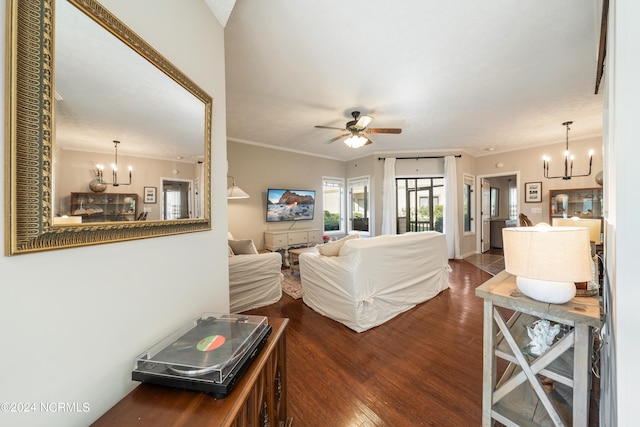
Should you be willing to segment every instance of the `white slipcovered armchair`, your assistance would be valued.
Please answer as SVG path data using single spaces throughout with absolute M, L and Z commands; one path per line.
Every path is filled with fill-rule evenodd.
M 229 279 L 230 313 L 236 313 L 261 307 L 272 304 L 280 300 L 282 296 L 281 283 L 283 276 L 281 272 L 282 258 L 278 252 L 258 253 L 251 240 L 233 240 L 230 234 L 229 245 Z

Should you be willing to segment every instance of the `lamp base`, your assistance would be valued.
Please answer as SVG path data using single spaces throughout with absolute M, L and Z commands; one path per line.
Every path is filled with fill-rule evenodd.
M 538 301 L 555 304 L 563 304 L 574 298 L 576 294 L 576 285 L 572 282 L 557 282 L 534 279 L 518 276 L 516 282 L 518 289 L 525 295 Z

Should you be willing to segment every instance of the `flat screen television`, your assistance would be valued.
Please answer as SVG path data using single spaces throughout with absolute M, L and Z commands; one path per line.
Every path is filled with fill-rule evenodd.
M 267 205 L 266 222 L 296 221 L 303 220 L 313 220 L 314 216 L 315 194 L 315 190 L 268 189 L 267 194 Z

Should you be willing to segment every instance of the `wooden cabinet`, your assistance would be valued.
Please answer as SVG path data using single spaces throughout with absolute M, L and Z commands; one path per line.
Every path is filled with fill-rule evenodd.
M 82 216 L 82 223 L 99 222 L 124 221 L 136 221 L 137 215 L 138 195 L 134 193 L 71 193 L 70 198 L 70 210 L 69 214 L 72 216 Z
M 141 384 L 96 421 L 92 426 L 150 426 L 154 427 L 173 426 L 260 427 L 264 426 L 277 427 L 292 426 L 292 420 L 287 414 L 286 359 L 286 350 L 285 329 L 289 319 L 268 318 L 273 330 L 265 345 L 235 388 L 226 398 L 217 399 L 206 393 L 148 384 Z
M 593 339 L 593 328 L 600 328 L 602 324 L 599 300 L 595 297 L 577 297 L 565 304 L 559 305 L 539 302 L 522 295 L 517 289 L 515 276 L 503 271 L 476 289 L 476 295 L 484 299 L 484 339 L 482 425 L 488 427 L 496 420 L 505 425 L 520 425 L 587 426 L 589 419 L 589 401 Z M 536 357 L 527 353 L 526 347 L 530 340 L 526 329 L 539 319 L 544 319 L 560 324 L 563 331 L 562 335 L 545 353 Z M 497 382 L 497 357 L 509 363 Z M 553 381 L 553 390 L 548 394 L 540 380 Z M 505 321 L 502 308 L 514 313 Z
M 569 218 L 573 217 L 586 218 L 602 218 L 603 195 L 602 188 L 582 188 L 575 189 L 551 190 L 549 198 L 550 206 L 550 218 L 549 223 L 551 224 L 554 218 Z
M 299 230 L 266 231 L 264 234 L 265 242 L 265 248 L 270 251 L 287 250 L 294 247 L 304 247 L 313 246 L 322 242 L 322 235 L 319 229 L 302 229 Z

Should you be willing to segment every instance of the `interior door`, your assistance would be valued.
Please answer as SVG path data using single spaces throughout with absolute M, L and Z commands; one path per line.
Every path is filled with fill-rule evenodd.
M 490 182 L 486 179 L 482 179 L 481 188 L 482 186 L 481 199 L 481 216 L 482 220 L 481 243 L 481 252 L 485 252 L 490 250 L 491 245 L 490 244 Z

